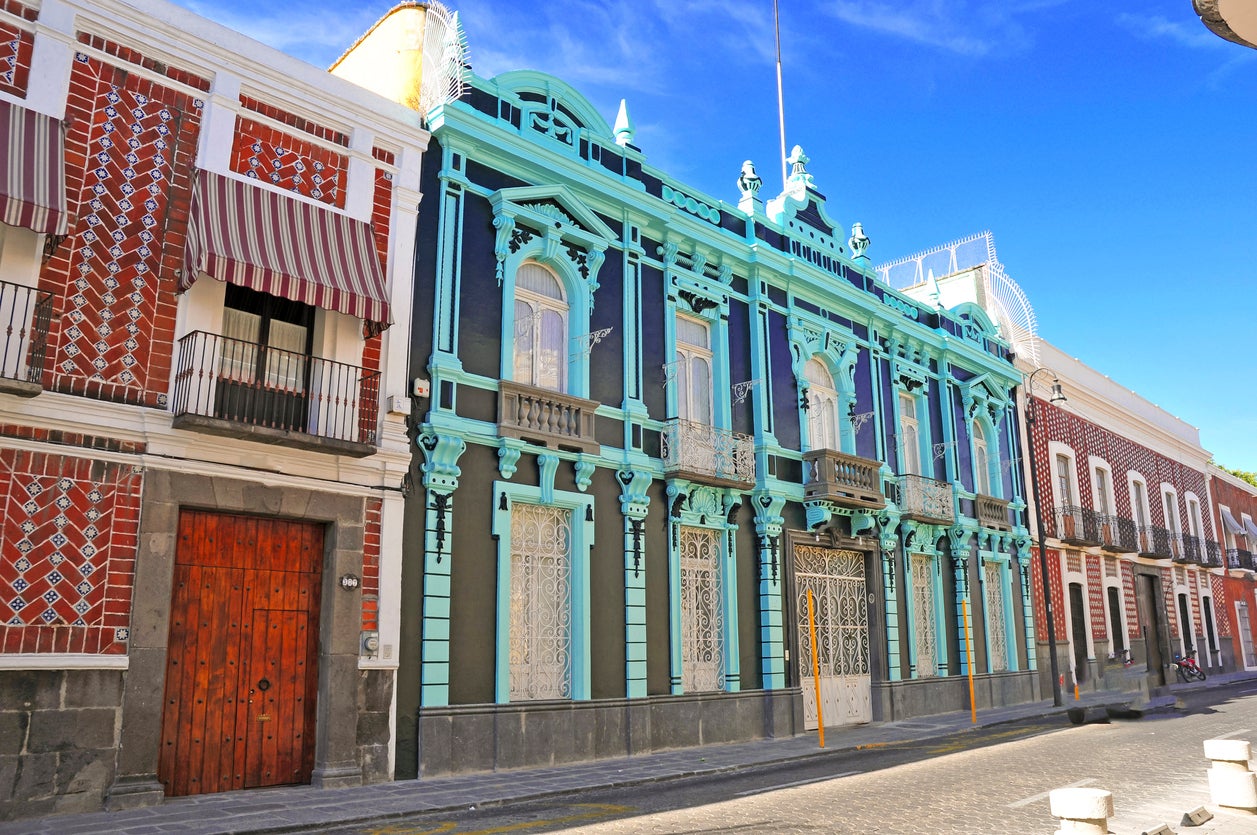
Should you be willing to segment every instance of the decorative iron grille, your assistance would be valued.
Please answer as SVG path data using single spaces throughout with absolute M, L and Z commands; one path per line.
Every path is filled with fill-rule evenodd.
M 666 423 L 661 438 L 661 448 L 665 472 L 689 475 L 701 479 L 747 486 L 755 483 L 754 441 L 749 436 L 718 428 L 702 423 L 679 419 L 672 419 Z
M 376 444 L 379 374 L 351 365 L 196 330 L 180 340 L 172 410 L 174 416 L 196 415 L 228 422 L 363 444 Z
M 27 383 L 40 384 L 45 370 L 48 334 L 53 308 L 53 293 L 5 281 L 0 281 L 0 345 L 0 377 Z
M 1071 505 L 1055 507 L 1056 537 L 1064 542 L 1072 544 L 1097 545 L 1101 544 L 1100 521 L 1102 517 L 1092 509 Z
M 986 627 L 990 652 L 990 669 L 995 672 L 1006 671 L 1009 667 L 1008 663 L 1007 628 L 1001 565 L 995 562 L 986 562 L 983 567 L 984 581 L 983 587 L 986 609 Z
M 914 638 L 916 653 L 916 669 L 918 677 L 932 677 L 937 675 L 937 633 L 934 576 L 934 561 L 932 557 L 922 554 L 910 554 L 912 574 L 912 601 L 914 617 Z
M 798 592 L 797 604 L 801 620 L 806 618 L 808 588 L 813 592 L 817 638 L 818 665 L 823 676 L 869 675 L 867 605 L 865 599 L 864 555 L 858 552 L 799 545 L 795 549 L 796 580 Z M 810 678 L 812 673 L 810 629 L 801 628 L 800 677 Z
M 682 684 L 684 692 L 721 691 L 724 687 L 722 582 L 720 568 L 722 532 L 713 529 L 684 526 L 680 529 Z
M 571 697 L 571 512 L 565 509 L 515 502 L 511 511 L 511 590 L 509 662 L 509 691 L 511 700 L 564 699 Z

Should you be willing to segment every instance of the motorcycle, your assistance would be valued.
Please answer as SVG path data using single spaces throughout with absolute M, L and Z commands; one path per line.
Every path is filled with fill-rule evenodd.
M 1174 666 L 1176 667 L 1179 679 L 1184 682 L 1194 681 L 1205 681 L 1207 677 L 1205 672 L 1200 668 L 1196 660 L 1196 650 L 1190 650 L 1185 657 L 1177 653 L 1174 657 Z

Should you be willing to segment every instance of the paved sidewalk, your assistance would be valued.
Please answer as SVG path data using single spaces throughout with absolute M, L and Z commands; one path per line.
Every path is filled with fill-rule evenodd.
M 328 827 L 389 820 L 415 814 L 567 794 L 593 789 L 622 786 L 821 757 L 866 746 L 934 738 L 974 728 L 968 710 L 895 722 L 826 729 L 826 749 L 818 748 L 816 734 L 692 748 L 566 765 L 414 780 L 330 790 L 299 786 L 223 793 L 171 799 L 157 806 L 125 811 L 52 816 L 0 824 L 0 835 L 96 835 L 113 832 L 122 835 L 261 833 L 277 833 L 321 825 Z M 1102 692 L 1083 694 L 1079 702 L 1067 697 L 1065 707 L 1054 707 L 1050 700 L 978 711 L 978 725 L 987 726 L 1059 714 L 1064 724 L 1067 709 L 1131 705 L 1129 694 Z M 1136 706 L 1146 711 L 1172 709 L 1176 692 L 1209 685 L 1172 685 L 1170 694 Z M 1219 676 L 1211 683 L 1254 677 L 1250 675 Z

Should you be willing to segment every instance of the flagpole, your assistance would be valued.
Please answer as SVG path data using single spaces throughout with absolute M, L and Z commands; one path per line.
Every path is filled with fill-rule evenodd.
M 779 121 L 782 177 L 784 190 L 787 182 L 786 143 L 785 133 L 783 87 L 782 82 L 782 70 L 778 0 L 773 0 L 774 21 L 776 45 L 776 66 Z

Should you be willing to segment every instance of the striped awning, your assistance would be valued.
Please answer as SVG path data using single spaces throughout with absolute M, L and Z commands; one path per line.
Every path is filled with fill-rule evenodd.
M 360 318 L 378 330 L 391 324 L 384 277 L 370 224 L 244 181 L 202 170 L 197 172 L 191 204 L 181 289 L 188 289 L 200 275 Z
M 60 121 L 10 102 L 0 101 L 0 222 L 42 233 L 64 236 L 69 231 L 64 169 L 64 138 Z
M 1220 510 L 1223 523 L 1227 531 L 1234 535 L 1237 534 L 1242 534 L 1245 532 L 1244 528 L 1235 518 L 1227 508 L 1223 507 Z

